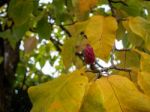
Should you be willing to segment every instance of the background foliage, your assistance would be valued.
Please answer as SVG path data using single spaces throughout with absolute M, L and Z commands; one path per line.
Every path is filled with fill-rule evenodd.
M 33 112 L 83 112 L 123 112 L 150 112 L 150 40 L 150 0 L 54 0 L 44 3 L 38 0 L 1 0 L 0 3 L 0 112 L 29 112 L 30 110 Z M 84 56 L 82 52 L 88 43 L 94 50 L 96 61 L 91 65 L 87 65 L 84 60 Z M 116 42 L 120 41 L 122 47 L 118 48 Z M 102 62 L 109 63 L 106 67 Z M 55 78 L 61 75 L 60 77 L 55 79 Z

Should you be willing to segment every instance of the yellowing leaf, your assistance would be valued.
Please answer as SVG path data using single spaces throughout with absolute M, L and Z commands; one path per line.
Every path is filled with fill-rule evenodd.
M 34 47 L 35 49 L 37 44 L 37 39 L 34 37 L 28 37 L 30 38 L 26 38 L 24 42 L 24 48 L 26 53 L 28 53 L 32 51 L 33 51 Z
M 88 25 L 85 31 L 85 33 L 87 36 L 90 43 L 94 49 L 94 50 L 96 54 L 96 56 L 97 56 L 103 59 L 106 59 L 109 55 L 114 43 L 115 39 L 116 32 L 117 28 L 117 23 L 115 19 L 116 18 L 111 17 L 95 16 L 93 17 L 89 20 L 89 21 Z M 105 49 L 105 53 L 104 51 Z
M 87 37 L 89 42 L 93 48 L 95 53 L 97 57 L 99 57 L 103 59 L 106 59 L 109 55 L 115 40 L 115 37 L 117 28 L 117 24 L 116 19 L 110 16 L 109 17 L 99 16 L 94 16 L 89 19 L 89 20 L 82 22 L 77 23 L 69 27 L 69 31 L 78 38 L 81 32 L 84 32 Z M 105 53 L 104 51 L 105 49 Z
M 144 91 L 144 93 L 150 96 L 150 73 L 148 72 L 140 72 L 138 75 L 138 83 L 143 91 Z
M 132 31 L 136 34 L 144 38 L 145 38 L 148 32 L 149 32 L 147 28 L 146 30 L 146 28 L 150 27 L 150 22 L 146 21 L 144 18 L 140 17 L 130 17 L 129 19 L 128 17 L 129 26 Z
M 141 51 L 135 49 L 135 51 L 141 55 L 140 64 L 140 70 L 146 72 L 150 72 L 150 55 Z
M 97 84 L 98 82 L 100 89 L 101 87 L 101 93 L 103 97 L 104 104 L 107 111 L 108 112 L 149 112 L 150 110 L 150 105 L 149 107 L 150 101 L 150 97 L 147 96 L 141 93 L 130 80 L 125 77 L 120 76 L 116 75 L 113 75 L 109 77 L 102 77 L 101 79 L 97 80 Z
M 139 72 L 138 77 L 138 83 L 141 88 L 144 92 L 146 94 L 150 96 L 150 72 L 149 74 L 150 70 L 150 55 L 140 51 L 136 50 L 141 56 L 141 61 L 140 59 L 141 64 L 140 62 L 141 70 L 141 72 Z
M 89 88 L 87 94 L 86 94 L 80 110 L 80 112 L 106 112 L 105 108 L 104 107 L 103 101 L 103 97 L 101 93 L 101 88 L 100 88 L 98 83 L 96 82 L 98 81 L 91 83 L 89 84 Z
M 120 63 L 117 65 L 121 68 L 126 68 L 139 69 L 140 67 L 140 56 L 137 52 L 133 51 L 129 51 L 125 52 L 116 52 L 116 56 L 117 60 L 120 60 Z
M 97 4 L 98 0 L 75 0 L 74 4 L 73 2 L 75 9 L 76 13 L 79 19 L 83 19 L 85 15 L 88 15 L 88 13 L 91 9 L 92 8 Z
M 64 64 L 66 68 L 69 68 L 72 63 L 74 58 L 75 58 L 75 44 L 74 44 L 76 40 L 74 39 L 76 38 L 71 38 L 67 40 L 66 39 L 64 46 L 63 44 L 62 52 L 61 56 L 62 55 L 63 64 Z
M 68 75 L 64 75 L 52 81 L 47 82 L 42 84 L 38 86 L 34 86 L 30 88 L 29 88 L 28 92 L 33 105 L 31 112 L 78 112 L 78 109 L 79 111 L 81 105 L 82 99 L 84 95 L 86 87 L 88 81 L 86 77 L 80 75 L 80 71 L 76 71 Z
M 132 32 L 133 33 L 140 37 L 140 38 L 144 40 L 145 43 L 144 44 L 147 49 L 150 50 L 150 43 L 149 45 L 150 39 L 150 31 L 149 30 L 150 26 L 150 22 L 141 17 L 129 17 L 127 21 L 122 23 L 124 23 L 124 25 L 130 34 Z
M 77 68 L 81 68 L 83 65 L 83 63 L 81 59 L 78 59 L 80 58 L 74 55 L 77 53 L 81 53 L 82 51 L 85 47 L 88 42 L 87 43 L 87 39 L 83 39 L 85 38 L 81 37 L 81 34 L 79 37 L 75 37 L 78 35 L 74 36 L 66 40 L 65 41 L 65 42 L 62 49 L 62 55 L 61 53 L 63 61 L 63 62 L 66 68 L 68 69 L 72 64 L 72 63 L 76 65 Z

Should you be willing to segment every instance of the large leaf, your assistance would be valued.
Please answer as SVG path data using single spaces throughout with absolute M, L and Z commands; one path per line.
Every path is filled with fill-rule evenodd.
M 50 23 L 48 23 L 48 18 L 47 17 L 43 17 L 40 21 L 38 21 L 37 27 L 37 31 L 38 33 L 40 38 L 43 39 L 49 39 L 50 37 L 51 31 L 52 29 Z
M 24 0 L 26 1 L 22 0 L 11 0 L 9 5 L 8 12 L 9 16 L 12 17 L 15 23 L 15 25 L 21 25 L 25 23 L 29 18 L 31 13 L 32 13 L 33 7 L 33 0 Z
M 97 56 L 103 59 L 106 59 L 109 55 L 112 48 L 114 44 L 115 38 L 117 27 L 117 23 L 115 19 L 116 18 L 111 17 L 95 16 L 91 18 L 85 31 L 85 32 L 87 35 L 88 39 L 90 43 L 93 47 L 94 51 L 95 51 L 96 55 Z M 103 51 L 105 48 L 105 52 Z
M 33 108 L 32 108 L 31 112 L 68 112 L 77 112 L 80 108 L 82 100 L 83 97 L 85 92 L 86 86 L 88 81 L 86 77 L 80 75 L 80 71 L 76 71 L 69 75 L 64 75 L 52 81 L 47 82 L 40 85 L 29 88 L 28 93 L 29 91 L 29 95 L 33 104 Z
M 110 17 L 112 16 L 107 17 L 101 16 L 93 16 L 93 17 L 86 21 L 77 23 L 69 27 L 69 31 L 70 31 L 72 35 L 74 35 L 78 38 L 81 32 L 85 32 L 85 36 L 86 35 L 89 42 L 93 48 L 96 55 L 96 56 L 101 58 L 104 59 L 108 58 L 108 57 L 113 46 L 115 40 L 115 36 L 117 28 L 117 23 L 115 19 L 116 18 Z M 105 52 L 103 51 L 105 48 Z
M 104 103 L 101 91 L 101 87 L 100 89 L 99 84 L 96 80 L 96 82 L 93 82 L 89 84 L 89 88 L 87 94 L 86 94 L 80 110 L 80 112 L 106 112 L 105 108 L 104 107 Z
M 106 77 L 102 77 L 101 79 L 97 80 L 98 85 L 99 83 L 99 88 L 101 89 L 101 93 L 103 98 L 104 104 L 107 111 L 108 112 L 149 112 L 150 110 L 150 105 L 149 107 L 150 101 L 150 97 L 147 96 L 141 93 L 130 80 L 124 77 L 116 75 L 112 75 L 114 76 Z

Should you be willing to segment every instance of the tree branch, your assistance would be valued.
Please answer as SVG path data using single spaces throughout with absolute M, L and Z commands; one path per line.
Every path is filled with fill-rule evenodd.
M 120 49 L 115 48 L 115 51 L 121 52 L 122 51 L 130 51 L 132 49 L 128 48 Z
M 62 30 L 66 32 L 66 33 L 70 38 L 72 36 L 70 32 L 62 25 L 59 25 Z
M 57 50 L 57 51 L 61 52 L 61 50 L 60 46 L 64 45 L 63 44 L 56 40 L 51 37 L 50 38 L 51 42 L 53 43 Z

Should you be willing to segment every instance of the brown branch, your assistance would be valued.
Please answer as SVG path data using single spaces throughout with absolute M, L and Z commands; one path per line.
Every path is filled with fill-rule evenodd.
M 57 51 L 61 52 L 61 50 L 60 46 L 64 45 L 63 44 L 56 40 L 51 37 L 50 38 L 51 42 L 52 42 L 57 50 Z
M 100 70 L 87 70 L 86 72 L 99 73 L 101 73 L 106 72 L 106 73 L 110 70 L 114 69 L 115 70 L 127 72 L 131 72 L 131 69 L 127 68 L 120 68 L 116 66 L 112 66 L 108 67 L 104 67 Z
M 115 51 L 119 51 L 117 52 L 124 51 L 130 51 L 132 49 L 128 48 L 120 49 L 115 48 Z
M 70 38 L 72 36 L 70 32 L 62 25 L 59 25 L 62 30 L 65 31 L 65 32 Z

